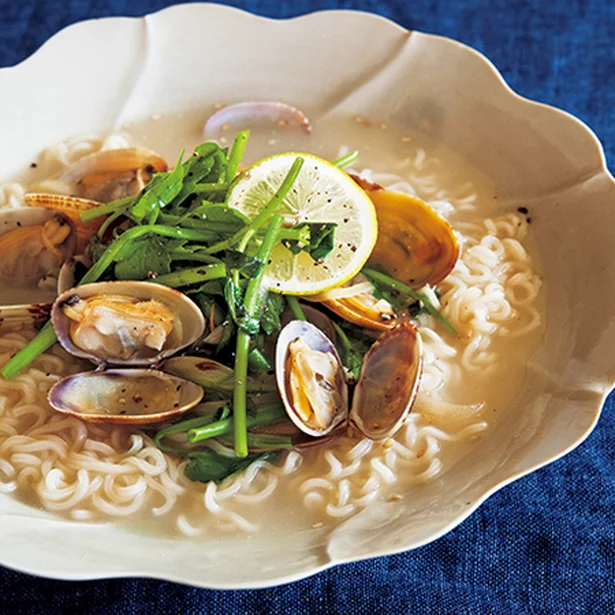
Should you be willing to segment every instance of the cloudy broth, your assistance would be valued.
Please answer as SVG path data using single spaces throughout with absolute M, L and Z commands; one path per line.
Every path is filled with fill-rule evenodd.
M 295 126 L 253 128 L 244 159 L 245 165 L 272 154 L 290 151 L 313 153 L 332 161 L 342 154 L 340 147 L 359 151 L 359 161 L 352 166 L 358 170 L 369 168 L 378 172 L 406 176 L 421 149 L 432 160 L 441 194 L 460 200 L 472 193 L 476 194 L 476 207 L 452 211 L 448 217 L 453 226 L 506 213 L 497 202 L 497 189 L 476 169 L 472 168 L 452 152 L 416 134 L 411 134 L 398 127 L 357 117 L 337 117 L 314 122 L 309 136 Z M 543 325 L 512 341 L 505 337 L 493 340 L 489 351 L 498 357 L 497 365 L 487 373 L 483 371 L 455 373 L 455 360 L 451 360 L 454 376 L 438 390 L 439 397 L 449 403 L 481 406 L 475 417 L 492 425 L 512 402 L 523 381 L 527 359 L 538 344 L 544 325 L 544 296 L 537 303 Z M 355 440 L 347 439 L 302 452 L 302 465 L 296 472 L 281 479 L 275 491 L 261 504 L 242 505 L 242 501 L 226 504 L 225 510 L 238 512 L 256 526 L 276 531 L 336 522 L 315 499 L 312 505 L 303 503 L 300 490 L 307 477 L 327 476 L 332 466 L 323 453 L 326 448 L 340 458 L 361 438 L 355 435 Z M 201 110 L 174 115 L 154 116 L 143 121 L 122 126 L 132 142 L 151 148 L 173 162 L 183 147 L 187 153 L 204 140 L 202 130 L 206 115 Z M 478 437 L 488 437 L 488 427 L 485 434 L 458 442 L 445 442 L 439 452 L 443 472 L 449 471 L 462 456 L 471 452 Z M 379 490 L 378 499 L 395 498 L 418 486 L 414 485 L 413 476 L 399 472 L 395 483 Z M 184 499 L 185 511 L 192 521 L 208 514 L 203 508 L 202 498 L 203 486 L 196 486 L 193 494 Z M 363 467 L 350 479 L 358 484 L 365 484 L 372 472 L 369 468 Z M 231 146 L 236 126 L 216 135 L 223 146 Z M 433 193 L 415 184 L 416 195 L 428 201 L 433 199 Z M 213 521 L 212 530 L 219 524 L 222 531 L 232 531 L 224 520 Z M 531 234 L 523 240 L 533 257 Z M 433 423 L 446 431 L 446 423 L 439 419 Z M 451 347 L 460 346 L 463 342 L 450 340 Z M 386 447 L 384 443 L 376 443 L 371 450 Z M 426 424 L 431 424 L 433 419 L 426 417 Z
M 190 536 L 237 535 L 259 531 L 284 531 L 338 523 L 374 502 L 398 498 L 454 468 L 456 463 L 475 448 L 513 403 L 522 383 L 528 358 L 537 346 L 545 324 L 544 301 L 527 216 L 499 205 L 495 187 L 486 177 L 444 147 L 397 127 L 359 117 L 337 117 L 314 122 L 311 135 L 294 126 L 253 128 L 243 164 L 283 151 L 310 152 L 332 161 L 341 155 L 340 147 L 359 151 L 359 160 L 352 166 L 357 172 L 369 168 L 368 177 L 387 187 L 412 190 L 446 216 L 459 233 L 463 253 L 456 269 L 436 289 L 441 293 L 442 309 L 459 331 L 455 338 L 429 319 L 419 322 L 425 349 L 423 374 L 418 399 L 406 425 L 392 438 L 373 443 L 354 433 L 328 444 L 286 456 L 277 462 L 278 467 L 267 466 L 226 481 L 220 486 L 191 483 L 181 476 L 173 459 L 161 462 L 172 466 L 155 475 L 135 475 L 135 484 L 163 476 L 155 489 L 139 492 L 122 507 L 101 507 L 84 495 L 79 505 L 60 507 L 49 496 L 37 494 L 44 507 L 75 519 L 120 520 L 140 531 L 172 532 Z M 202 130 L 208 111 L 197 111 L 152 117 L 117 128 L 131 144 L 155 150 L 173 166 L 183 148 L 187 155 L 204 139 Z M 125 464 L 129 456 L 160 457 L 159 450 L 147 454 L 148 442 L 127 444 L 128 434 L 98 427 L 88 427 L 89 446 L 105 464 Z M 45 178 L 45 169 L 37 168 L 19 178 L 26 185 Z M 220 144 L 230 146 L 236 126 L 221 133 Z M 76 485 L 75 468 L 82 462 L 73 460 L 66 473 Z M 33 490 L 17 490 L 18 496 L 37 502 Z M 66 355 L 61 355 L 67 372 L 77 369 Z M 100 485 L 106 485 L 109 473 L 100 470 Z M 133 486 L 119 485 L 125 495 Z M 41 415 L 50 412 L 41 401 Z M 88 479 L 99 478 L 94 468 Z

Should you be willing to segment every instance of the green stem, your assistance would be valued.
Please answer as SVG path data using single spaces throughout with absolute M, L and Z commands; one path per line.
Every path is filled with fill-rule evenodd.
M 264 355 L 259 349 L 255 347 L 250 351 L 248 359 L 249 368 L 253 373 L 260 374 L 266 373 L 271 370 L 271 365 L 267 359 Z
M 228 182 L 221 183 L 198 183 L 194 185 L 193 191 L 194 193 L 209 192 L 224 192 L 228 190 L 230 183 Z
M 179 446 L 166 445 L 163 440 L 168 437 L 189 431 L 191 429 L 202 427 L 212 423 L 215 420 L 216 412 L 210 414 L 205 416 L 201 416 L 182 421 L 159 431 L 154 438 L 154 442 L 158 448 L 164 452 L 183 455 L 190 450 L 186 448 Z M 220 402 L 220 408 L 223 408 L 227 402 Z
M 102 224 L 97 232 L 97 236 L 102 239 L 110 225 L 114 223 L 117 219 L 125 213 L 126 209 L 127 208 L 123 208 L 115 212 L 108 216 L 106 220 Z
M 210 235 L 194 230 L 178 228 L 173 228 L 161 225 L 147 225 L 134 227 L 126 231 L 108 247 L 98 260 L 87 272 L 81 282 L 83 284 L 97 281 L 100 277 L 113 262 L 118 254 L 126 244 L 148 234 L 154 234 L 172 238 L 204 242 L 209 241 Z
M 233 418 L 228 418 L 207 425 L 191 428 L 187 433 L 187 438 L 189 442 L 193 444 L 203 440 L 233 433 Z M 246 417 L 246 429 L 261 426 L 269 425 L 276 422 L 285 415 L 284 407 L 280 404 L 275 404 L 270 406 L 259 409 L 257 415 Z
M 168 286 L 175 288 L 217 279 L 225 278 L 227 274 L 226 267 L 222 262 L 215 264 L 186 269 L 181 270 L 153 278 L 147 281 Z
M 359 152 L 355 150 L 355 151 L 351 152 L 344 156 L 336 160 L 332 164 L 339 168 L 343 168 L 351 164 L 357 160 L 359 156 Z
M 248 354 L 250 343 L 250 336 L 245 331 L 240 329 L 237 334 L 236 347 L 236 355 L 234 371 L 233 409 L 234 443 L 235 455 L 238 457 L 245 457 L 248 453 L 247 440 L 246 407 Z
M 294 161 L 280 187 L 267 204 L 251 222 L 228 239 L 207 248 L 207 253 L 215 253 L 225 249 L 228 249 L 240 241 L 247 235 L 251 238 L 263 225 L 267 223 L 272 214 L 276 211 L 287 195 L 297 178 L 304 162 L 303 158 L 297 157 Z
M 338 324 L 333 321 L 331 321 L 337 336 L 341 344 L 344 348 L 345 352 L 348 352 L 353 350 L 352 344 L 350 342 L 348 338 L 343 330 Z
M 310 231 L 308 227 L 298 228 L 292 227 L 290 228 L 285 228 L 281 229 L 280 236 L 280 241 L 284 240 L 297 241 L 304 244 L 308 245 L 310 242 Z
M 248 356 L 250 343 L 250 336 L 244 330 L 240 329 L 237 335 L 236 349 L 233 406 L 234 436 L 235 456 L 245 458 L 248 454 L 246 417 L 246 403 Z M 279 239 L 279 235 L 283 220 L 282 216 L 274 214 L 271 219 L 268 229 L 258 253 L 258 259 L 266 263 L 269 259 L 272 249 Z M 245 293 L 244 302 L 246 312 L 249 317 L 254 317 L 261 299 L 261 288 L 265 267 L 249 282 Z
M 217 258 L 213 256 L 199 252 L 179 251 L 173 251 L 169 254 L 172 261 L 197 261 L 206 263 L 211 264 L 219 264 L 221 261 Z
M 198 231 L 202 233 L 202 241 L 206 242 L 219 240 L 220 236 L 231 235 L 235 233 L 238 225 L 225 222 L 215 221 L 208 221 L 197 218 L 185 218 L 178 216 L 167 214 L 162 214 L 161 219 L 161 224 L 166 226 L 177 227 L 188 230 Z
M 87 222 L 102 216 L 114 213 L 119 210 L 123 210 L 136 199 L 137 195 L 134 195 L 126 197 L 102 205 L 98 207 L 80 212 L 80 218 L 82 222 Z
M 30 341 L 27 345 L 16 353 L 3 367 L 1 373 L 6 380 L 12 380 L 37 357 L 51 347 L 58 340 L 50 319 L 42 328 L 34 339 Z
M 361 271 L 366 277 L 392 290 L 400 293 L 421 302 L 427 311 L 446 328 L 449 333 L 456 336 L 456 330 L 447 318 L 442 315 L 433 304 L 429 298 L 423 293 L 417 291 L 387 275 L 375 270 L 365 268 Z
M 228 163 L 226 171 L 226 178 L 227 182 L 231 182 L 237 174 L 238 167 L 244 153 L 250 134 L 250 130 L 245 130 L 237 133 L 228 157 Z
M 291 450 L 293 447 L 293 442 L 291 437 L 287 436 L 280 436 L 271 434 L 259 433 L 254 433 L 248 432 L 247 437 L 249 451 L 262 451 Z M 232 444 L 229 438 L 224 436 L 219 436 L 219 440 L 225 444 Z
M 291 295 L 287 295 L 285 298 L 290 309 L 295 319 L 300 320 L 306 321 L 307 319 L 301 307 L 297 298 Z

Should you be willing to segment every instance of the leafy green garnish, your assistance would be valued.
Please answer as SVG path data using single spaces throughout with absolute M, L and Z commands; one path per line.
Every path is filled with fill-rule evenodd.
M 169 173 L 158 173 L 154 175 L 149 183 L 144 190 L 140 199 L 131 207 L 127 213 L 134 220 L 139 223 L 146 222 L 154 224 L 160 212 L 160 209 L 166 207 L 181 191 L 186 170 L 185 166 L 181 164 L 182 153 L 179 163 L 173 171 Z
M 282 241 L 283 245 L 289 249 L 295 255 L 303 251 L 307 252 L 315 261 L 320 262 L 334 249 L 334 233 L 337 223 L 309 223 L 305 222 L 294 226 L 294 230 L 299 230 L 304 228 L 308 228 L 310 232 L 310 239 L 308 245 L 295 240 L 286 239 Z
M 183 165 L 184 180 L 180 189 L 169 204 L 173 208 L 179 207 L 188 197 L 194 193 L 196 185 L 201 182 L 214 180 L 217 181 L 219 177 L 211 178 L 210 176 L 218 155 L 223 156 L 217 144 L 209 142 L 198 146 L 195 150 L 193 155 L 186 160 Z
M 202 482 L 206 483 L 213 480 L 218 485 L 227 478 L 243 471 L 254 462 L 258 460 L 268 460 L 273 461 L 278 457 L 279 453 L 273 452 L 266 452 L 258 454 L 253 454 L 242 457 L 231 457 L 223 456 L 211 450 L 207 450 L 190 453 L 187 457 L 187 462 L 184 473 L 190 480 Z
M 260 323 L 263 330 L 267 335 L 271 335 L 272 333 L 281 329 L 280 315 L 285 310 L 285 301 L 283 296 L 275 294 L 269 293 L 263 305 L 263 310 L 260 319 Z
M 232 319 L 240 329 L 250 335 L 254 335 L 259 332 L 260 324 L 259 318 L 248 311 L 245 305 L 240 288 L 234 283 L 233 279 L 229 277 L 226 282 L 224 288 L 224 294 Z
M 224 252 L 223 261 L 227 266 L 230 276 L 230 271 L 234 269 L 235 270 L 247 277 L 253 277 L 257 275 L 265 264 L 255 256 L 251 256 L 242 252 L 234 250 L 228 250 Z
M 442 314 L 438 310 L 427 295 L 408 286 L 396 280 L 387 274 L 375 269 L 365 268 L 361 271 L 373 284 L 377 284 L 390 291 L 394 291 L 411 298 L 415 301 L 419 301 L 428 313 L 441 323 L 450 334 L 456 335 L 456 331 L 451 322 Z
M 144 280 L 150 278 L 152 274 L 159 275 L 170 273 L 171 269 L 171 259 L 166 245 L 158 236 L 150 236 L 131 243 L 127 243 L 116 257 L 116 263 L 114 269 L 115 277 L 119 280 Z
M 219 296 L 224 297 L 224 280 L 219 279 L 206 282 L 194 290 L 187 292 L 194 293 L 203 293 L 209 295 Z
M 223 204 L 205 202 L 200 205 L 191 212 L 190 216 L 202 222 L 203 227 L 214 231 L 235 233 L 239 229 L 247 225 L 249 221 L 246 216 L 239 211 Z
M 337 335 L 336 344 L 342 363 L 351 377 L 351 381 L 355 382 L 358 380 L 363 359 L 364 356 L 373 343 L 373 340 L 362 334 L 361 330 L 355 327 L 349 327 L 344 324 L 342 325 L 332 321 L 334 327 Z
M 265 374 L 272 370 L 272 366 L 258 344 L 260 342 L 257 336 L 257 344 L 250 352 L 248 358 L 248 363 L 250 372 L 260 375 L 261 374 Z

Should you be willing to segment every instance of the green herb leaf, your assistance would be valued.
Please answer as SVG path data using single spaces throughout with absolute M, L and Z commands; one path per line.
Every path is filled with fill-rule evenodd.
M 116 257 L 116 264 L 114 269 L 115 277 L 119 280 L 144 280 L 150 278 L 152 274 L 161 275 L 170 273 L 171 260 L 165 242 L 156 236 L 151 236 L 126 244 Z
M 181 188 L 169 204 L 173 208 L 179 208 L 185 200 L 195 192 L 195 185 L 207 179 L 214 166 L 215 159 L 214 155 L 218 152 L 223 156 L 218 145 L 212 142 L 207 142 L 197 147 L 193 155 L 188 158 L 183 164 L 184 172 L 184 179 Z
M 241 458 L 223 456 L 211 450 L 190 453 L 187 457 L 187 463 L 184 473 L 188 479 L 206 483 L 212 480 L 219 484 L 227 478 L 244 470 L 254 462 L 261 459 L 274 460 L 278 454 L 269 452 L 258 454 L 254 454 Z
M 310 232 L 310 240 L 307 246 L 298 241 L 286 239 L 282 241 L 283 245 L 289 249 L 295 255 L 303 251 L 311 255 L 314 260 L 318 262 L 323 260 L 334 248 L 334 233 L 337 223 L 309 223 L 305 222 L 292 227 L 296 230 L 308 228 Z
M 212 227 L 224 225 L 234 226 L 233 232 L 237 232 L 237 230 L 249 223 L 249 219 L 239 211 L 229 206 L 223 204 L 206 202 L 201 205 L 192 212 L 192 216 L 197 218 L 206 222 Z
M 285 301 L 283 296 L 271 293 L 269 293 L 264 304 L 260 320 L 260 323 L 263 330 L 267 335 L 271 335 L 273 332 L 281 329 L 280 315 L 285 310 Z
M 224 295 L 232 318 L 239 328 L 250 335 L 254 335 L 258 333 L 260 326 L 259 318 L 255 317 L 248 313 L 242 298 L 240 288 L 234 283 L 231 277 L 226 282 L 224 289 Z
M 144 189 L 142 195 L 134 206 L 129 210 L 128 215 L 138 223 L 148 222 L 153 223 L 157 217 L 161 209 L 167 206 L 181 191 L 186 170 L 185 166 L 179 163 L 171 173 L 156 173 Z
M 223 322 L 220 326 L 223 326 L 222 335 L 218 344 L 217 343 L 215 354 L 218 355 L 224 348 L 228 346 L 234 335 L 236 329 L 234 324 L 232 320 L 228 320 Z
M 272 366 L 265 355 L 257 345 L 250 352 L 248 358 L 249 372 L 260 375 L 268 373 L 272 370 Z
M 223 280 L 211 280 L 213 281 L 206 282 L 199 287 L 193 291 L 188 291 L 190 295 L 190 293 L 202 293 L 207 295 L 220 296 L 224 297 L 224 284 L 225 284 Z
M 251 256 L 242 252 L 231 250 L 226 250 L 222 259 L 229 271 L 229 275 L 231 275 L 231 270 L 236 270 L 245 276 L 250 278 L 256 276 L 264 266 L 265 264 L 255 256 Z

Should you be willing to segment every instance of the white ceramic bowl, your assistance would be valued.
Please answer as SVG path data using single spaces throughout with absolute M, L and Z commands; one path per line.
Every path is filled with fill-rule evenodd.
M 548 291 L 547 326 L 540 348 L 528 365 L 528 373 L 518 403 L 482 442 L 480 455 L 469 455 L 444 477 L 420 490 L 410 505 L 398 501 L 373 505 L 331 531 L 325 528 L 285 535 L 256 535 L 247 540 L 228 539 L 192 541 L 129 532 L 120 525 L 73 523 L 29 507 L 8 496 L 0 497 L 0 564 L 36 574 L 66 579 L 130 576 L 149 576 L 217 588 L 265 586 L 301 578 L 335 564 L 414 548 L 433 540 L 458 524 L 496 489 L 570 451 L 590 433 L 615 378 L 615 263 L 611 254 L 611 234 L 615 224 L 615 181 L 607 170 L 599 141 L 584 124 L 564 112 L 520 98 L 508 88 L 495 68 L 479 53 L 454 41 L 405 30 L 384 19 L 367 14 L 340 11 L 319 13 L 287 21 L 272 21 L 220 6 L 195 4 L 174 7 L 142 19 L 119 18 L 85 22 L 62 31 L 20 66 L 0 71 L 0 170 L 9 175 L 46 145 L 77 133 L 109 131 L 122 122 L 219 100 L 280 99 L 309 109 L 314 116 L 335 110 L 377 116 L 406 126 L 410 130 L 422 130 L 419 118 L 429 118 L 429 136 L 454 150 L 493 179 L 507 207 L 531 204 L 536 219 L 533 230 Z

